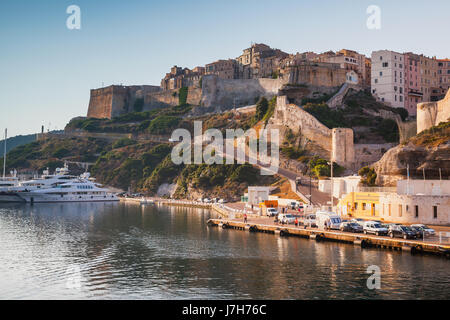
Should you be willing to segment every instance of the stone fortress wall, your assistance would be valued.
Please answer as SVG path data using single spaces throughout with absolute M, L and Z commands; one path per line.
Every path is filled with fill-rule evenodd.
M 202 80 L 202 87 L 196 86 L 188 87 L 187 103 L 196 106 L 201 106 L 207 108 L 213 108 L 217 111 L 228 110 L 236 107 L 240 107 L 254 104 L 261 97 L 270 98 L 278 94 L 285 82 L 283 79 L 269 79 L 265 78 L 257 79 L 222 79 L 215 75 L 205 75 Z M 91 90 L 90 100 L 87 117 L 98 118 L 112 118 L 129 112 L 133 112 L 133 106 L 137 98 L 143 98 L 144 102 L 143 111 L 150 110 L 157 108 L 176 106 L 179 104 L 178 89 L 170 90 L 163 90 L 159 87 L 153 86 L 114 86 Z
M 431 102 L 419 103 L 417 106 L 417 134 L 432 127 L 433 126 L 439 125 L 439 123 L 444 122 L 450 121 L 450 89 L 446 95 L 444 99 L 436 102 Z
M 151 93 L 157 93 L 161 91 L 161 87 L 155 86 L 142 85 L 140 86 L 124 86 L 112 85 L 104 88 L 92 89 L 90 93 L 90 100 L 88 110 L 87 117 L 92 118 L 106 118 L 110 119 L 112 118 L 128 112 L 132 112 L 135 101 L 142 98 Z
M 295 133 L 305 137 L 321 147 L 329 155 L 328 158 L 332 155 L 335 162 L 348 169 L 355 171 L 362 167 L 375 162 L 379 160 L 388 149 L 394 146 L 394 144 L 354 144 L 353 130 L 349 128 L 338 128 L 330 129 L 324 125 L 313 116 L 297 105 L 288 103 L 286 96 L 278 96 L 277 103 L 273 116 L 269 121 L 268 126 L 273 128 L 280 127 L 288 127 Z
M 213 107 L 220 110 L 228 110 L 237 107 L 246 106 L 255 104 L 260 97 L 265 97 L 269 99 L 277 94 L 286 82 L 285 80 L 279 79 L 270 79 L 266 78 L 252 79 L 222 79 L 214 75 L 205 75 L 202 80 L 202 94 L 201 105 L 208 108 Z

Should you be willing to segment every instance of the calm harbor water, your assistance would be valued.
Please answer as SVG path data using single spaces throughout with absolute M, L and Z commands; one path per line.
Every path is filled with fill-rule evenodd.
M 408 254 L 373 249 L 365 250 L 350 245 L 331 243 L 322 243 L 294 238 L 280 238 L 269 234 L 249 233 L 207 227 L 206 220 L 213 215 L 207 210 L 115 203 L 84 203 L 80 204 L 37 204 L 33 206 L 20 204 L 0 205 L 0 299 L 298 299 L 450 299 L 450 260 L 429 256 L 412 256 Z M 367 269 L 372 264 L 381 268 L 381 290 L 369 290 L 366 285 Z

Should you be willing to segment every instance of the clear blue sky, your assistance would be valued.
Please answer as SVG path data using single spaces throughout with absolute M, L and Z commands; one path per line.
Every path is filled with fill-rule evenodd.
M 450 57 L 450 42 L 448 41 L 450 0 L 413 1 L 353 0 L 328 1 L 292 0 L 226 0 L 143 1 L 133 0 L 71 0 L 1 0 L 0 8 L 0 133 L 7 126 L 11 135 L 39 132 L 41 126 L 51 124 L 51 129 L 62 129 L 72 117 L 86 115 L 90 89 L 112 84 L 159 84 L 160 80 L 172 65 L 194 67 L 222 58 L 235 58 L 252 42 L 262 42 L 290 53 L 309 51 L 320 52 L 345 48 L 357 50 L 368 55 L 374 50 L 389 49 L 402 52 L 411 51 L 441 58 Z M 380 6 L 382 11 L 382 28 L 378 31 L 366 29 L 366 8 L 372 4 Z M 81 30 L 67 30 L 66 25 L 66 7 L 76 3 L 81 9 Z

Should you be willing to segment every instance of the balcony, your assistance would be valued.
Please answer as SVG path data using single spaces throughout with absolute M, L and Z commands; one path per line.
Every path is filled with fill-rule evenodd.
M 408 95 L 419 97 L 423 97 L 423 93 L 421 91 L 415 90 L 409 90 Z

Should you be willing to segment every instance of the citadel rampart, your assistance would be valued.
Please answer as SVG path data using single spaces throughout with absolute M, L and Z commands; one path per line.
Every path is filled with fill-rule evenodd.
M 443 100 L 436 102 L 431 102 L 421 103 L 417 105 L 417 134 L 432 127 L 438 125 L 442 122 L 446 122 L 450 120 L 450 89 Z
M 269 126 L 273 128 L 280 128 L 287 127 L 291 129 L 294 134 L 298 134 L 307 139 L 320 146 L 326 154 L 320 155 L 328 158 L 332 155 L 335 162 L 344 167 L 356 172 L 359 168 L 378 161 L 388 149 L 394 146 L 394 144 L 355 144 L 353 130 L 349 128 L 338 128 L 330 129 L 324 125 L 313 116 L 295 104 L 288 104 L 286 96 L 278 96 L 277 103 L 273 116 L 269 122 Z
M 108 87 L 97 89 L 91 89 L 90 98 L 87 117 L 92 118 L 112 118 L 128 112 L 132 112 L 135 101 L 144 97 L 148 94 L 161 91 L 161 87 L 144 85 L 140 86 L 119 86 L 113 85 Z
M 203 77 L 202 82 L 202 88 L 195 86 L 188 87 L 187 103 L 196 106 L 200 106 L 218 111 L 231 109 L 234 107 L 240 107 L 254 104 L 256 100 L 263 96 L 267 98 L 277 95 L 284 82 L 280 79 L 222 79 L 214 75 L 208 75 Z M 176 106 L 179 104 L 179 89 L 169 90 L 163 90 L 159 87 L 151 86 L 111 86 L 103 88 L 91 90 L 90 102 L 87 116 L 93 118 L 113 118 L 129 112 L 134 112 L 133 105 L 137 99 L 144 99 L 143 111 L 150 110 L 157 108 Z

